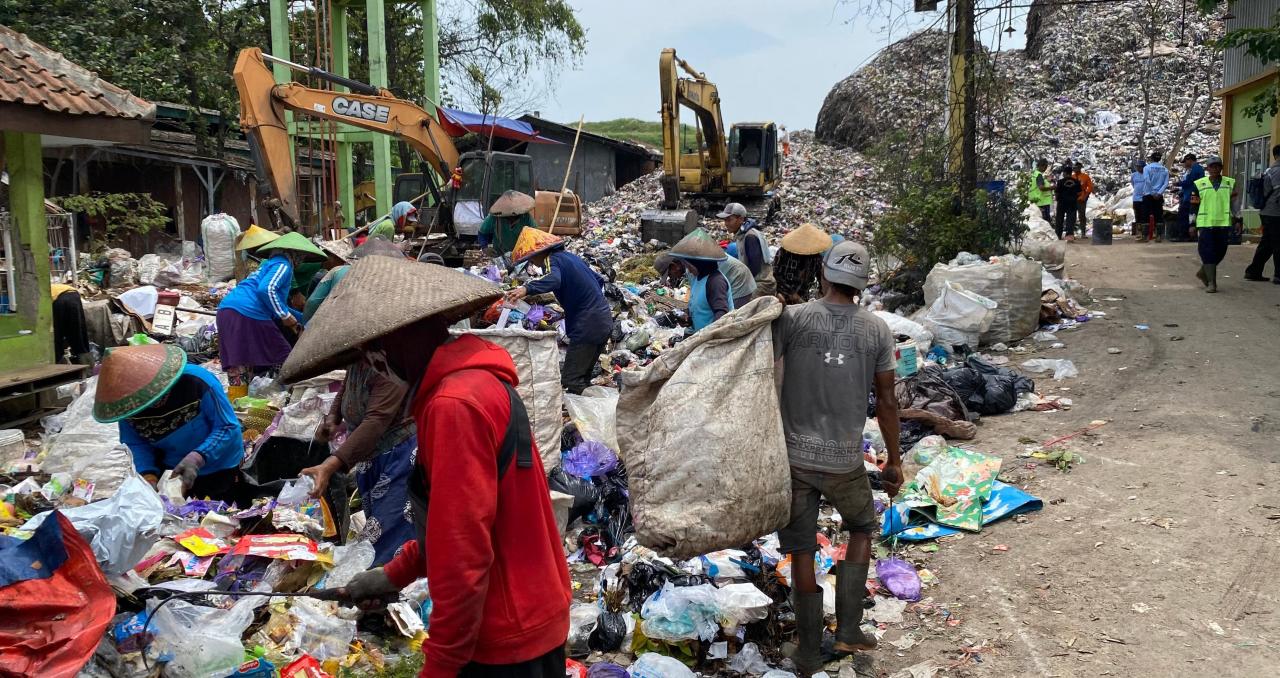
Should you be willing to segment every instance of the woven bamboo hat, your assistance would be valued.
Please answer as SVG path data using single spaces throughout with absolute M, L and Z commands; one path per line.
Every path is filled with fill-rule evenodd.
M 358 259 L 315 314 L 282 367 L 280 378 L 288 384 L 349 364 L 353 361 L 360 345 L 427 318 L 437 318 L 452 322 L 468 316 L 501 296 L 501 289 L 489 281 L 445 267 L 418 263 L 402 257 L 370 256 Z
M 563 247 L 565 243 L 562 238 L 540 230 L 528 227 L 524 227 L 521 231 L 512 252 L 513 263 L 521 263 L 540 253 Z
M 256 225 L 251 225 L 242 235 L 239 242 L 236 247 L 236 251 L 241 251 L 256 248 L 269 243 L 281 237 L 280 235 Z
M 281 236 L 260 247 L 259 251 L 264 253 L 273 250 L 292 250 L 308 254 L 321 260 L 325 259 L 326 255 L 321 249 L 300 233 L 292 232 Z
M 823 253 L 831 247 L 833 243 L 831 236 L 816 226 L 810 223 L 805 223 L 785 235 L 780 242 L 781 248 L 793 254 L 800 255 L 815 255 Z
M 168 392 L 181 375 L 187 361 L 186 352 L 171 343 L 109 348 L 102 362 L 96 390 L 93 411 L 94 420 L 104 423 L 115 422 L 133 415 L 147 408 Z
M 691 260 L 718 261 L 726 259 L 728 255 L 708 233 L 701 228 L 697 228 L 684 237 L 670 250 L 670 254 L 674 257 Z
M 531 211 L 535 205 L 535 198 L 520 191 L 506 190 L 493 204 L 489 209 L 490 214 L 501 217 L 512 217 L 522 215 Z

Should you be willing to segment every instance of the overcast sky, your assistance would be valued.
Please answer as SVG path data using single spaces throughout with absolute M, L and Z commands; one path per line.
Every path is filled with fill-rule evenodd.
M 771 120 L 795 129 L 812 129 L 823 100 L 833 85 L 853 72 L 887 44 L 938 18 L 933 12 L 910 16 L 906 22 L 899 20 L 890 32 L 885 17 L 854 17 L 859 0 L 843 3 L 838 0 L 574 0 L 577 16 L 587 31 L 588 46 L 577 70 L 561 70 L 555 90 L 542 101 L 539 109 L 545 118 L 564 123 L 575 122 L 581 114 L 590 122 L 625 117 L 658 120 L 659 98 L 657 66 L 661 48 L 670 47 L 719 86 L 726 123 Z

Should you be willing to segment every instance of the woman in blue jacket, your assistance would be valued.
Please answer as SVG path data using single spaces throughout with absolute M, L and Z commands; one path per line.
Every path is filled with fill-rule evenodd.
M 120 439 L 131 450 L 136 470 L 154 486 L 164 471 L 169 470 L 181 480 L 184 493 L 189 496 L 234 501 L 234 490 L 244 452 L 241 426 L 219 381 L 207 370 L 187 363 L 185 351 L 175 345 L 154 344 L 110 349 L 103 360 L 95 394 L 93 416 L 100 423 L 118 422 Z
M 288 304 L 295 266 L 308 259 L 325 260 L 325 253 L 297 232 L 287 234 L 258 248 L 258 253 L 268 257 L 255 272 L 239 283 L 219 304 L 216 320 L 219 338 L 219 358 L 229 381 L 228 394 L 233 399 L 246 395 L 255 370 L 270 370 L 282 365 L 293 347 L 284 333 L 301 331 L 303 313 Z

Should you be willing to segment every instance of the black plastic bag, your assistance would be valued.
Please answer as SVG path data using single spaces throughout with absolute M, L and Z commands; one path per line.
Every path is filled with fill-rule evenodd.
M 557 466 L 548 476 L 548 485 L 551 490 L 570 495 L 575 499 L 570 507 L 567 525 L 571 525 L 578 519 L 587 517 L 594 511 L 600 499 L 600 491 L 590 480 L 574 477 L 564 472 L 562 468 Z
M 618 612 L 604 611 L 599 617 L 596 625 L 588 639 L 588 646 L 592 651 L 607 652 L 614 652 L 619 650 L 626 635 L 627 629 L 624 616 Z

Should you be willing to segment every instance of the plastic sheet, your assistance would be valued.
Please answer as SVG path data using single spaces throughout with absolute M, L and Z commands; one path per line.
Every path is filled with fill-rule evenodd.
M 581 395 L 565 393 L 563 397 L 565 408 L 579 433 L 585 440 L 601 442 L 611 450 L 619 450 L 616 422 L 616 410 L 619 400 L 619 392 L 615 389 L 596 387 L 590 387 Z
M 567 643 L 568 655 L 576 657 L 582 657 L 590 653 L 589 639 L 594 631 L 602 611 L 598 605 L 587 603 L 574 603 L 569 609 L 570 625 Z
M 322 583 L 323 588 L 331 589 L 343 587 L 356 575 L 368 569 L 372 566 L 375 556 L 375 549 L 369 541 L 359 541 L 335 547 L 333 556 L 334 566 L 328 573 Z
M 741 650 L 731 659 L 728 666 L 729 670 L 739 674 L 762 675 L 772 670 L 763 657 L 756 643 L 748 642 L 742 646 Z
M 293 621 L 292 642 L 297 648 L 321 661 L 332 658 L 340 658 L 346 655 L 356 632 L 356 621 L 344 619 L 336 615 L 337 604 L 330 601 L 318 601 L 307 598 L 295 598 L 289 609 L 289 615 Z
M 684 587 L 677 587 L 669 583 L 644 602 L 641 614 L 643 619 L 641 627 L 646 637 L 673 642 L 696 639 L 711 641 L 719 629 L 719 611 L 717 590 L 709 584 Z
M 133 476 L 124 482 L 110 499 L 62 510 L 62 514 L 73 523 L 80 534 L 90 542 L 95 555 L 104 572 L 111 574 L 122 574 L 136 565 L 160 537 L 159 530 L 166 510 L 158 494 L 141 477 Z M 53 513 L 46 512 L 34 516 L 22 526 L 22 530 L 34 530 Z
M 695 674 L 691 670 L 678 660 L 655 652 L 648 652 L 638 658 L 630 668 L 630 674 L 632 678 L 694 678 Z
M 71 404 L 61 419 L 61 430 L 52 436 L 49 442 L 49 451 L 43 464 L 43 470 L 50 473 L 65 472 L 95 483 L 94 498 L 111 497 L 126 479 L 137 475 L 130 452 L 120 443 L 118 424 L 102 424 L 93 419 L 92 412 L 97 380 L 96 376 L 86 380 L 84 390 Z
M 879 580 L 895 597 L 901 600 L 912 601 L 920 601 L 922 582 L 913 565 L 903 560 L 894 558 L 876 560 L 876 573 Z
M 1025 369 L 1034 373 L 1053 371 L 1053 378 L 1057 381 L 1078 376 L 1078 370 L 1070 359 L 1032 359 L 1023 362 L 1021 366 Z
M 901 334 L 909 336 L 915 342 L 918 349 L 923 353 L 932 345 L 934 337 L 933 333 L 921 324 L 897 314 L 886 311 L 875 311 L 874 314 L 886 322 L 892 334 L 897 335 Z
M 265 603 L 266 597 L 244 597 L 229 609 L 199 606 L 183 600 L 173 600 L 157 608 L 155 600 L 149 601 L 148 608 L 151 618 L 151 631 L 156 634 L 152 649 L 169 662 L 165 666 L 165 675 L 174 678 L 223 678 L 236 670 L 244 658 L 243 634 L 253 620 L 255 608 Z

